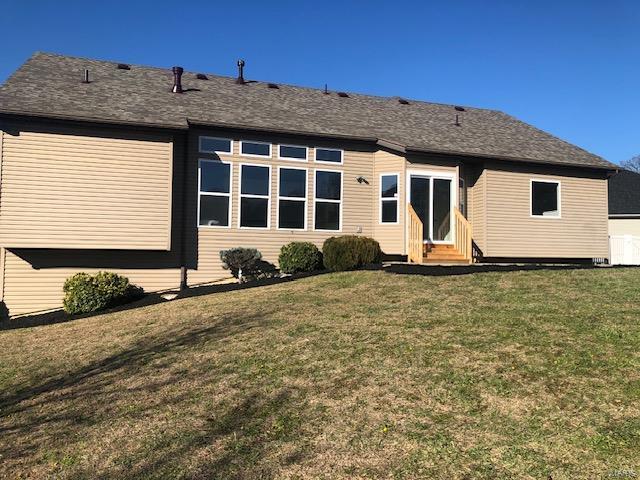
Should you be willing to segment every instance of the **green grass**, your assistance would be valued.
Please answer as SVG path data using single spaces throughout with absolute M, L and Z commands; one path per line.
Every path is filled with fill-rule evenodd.
M 461 478 L 632 478 L 640 474 L 640 269 L 583 270 L 487 273 L 450 277 L 399 276 L 380 272 L 355 272 L 324 275 L 283 284 L 181 300 L 49 326 L 0 332 L 0 478 L 327 478 Z

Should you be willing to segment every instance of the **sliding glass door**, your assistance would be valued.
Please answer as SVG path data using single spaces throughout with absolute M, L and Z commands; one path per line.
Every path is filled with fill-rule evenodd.
M 453 213 L 453 178 L 443 178 L 418 174 L 410 174 L 410 202 L 423 224 L 423 238 L 424 242 L 441 243 L 449 243 L 453 242 L 452 217 Z

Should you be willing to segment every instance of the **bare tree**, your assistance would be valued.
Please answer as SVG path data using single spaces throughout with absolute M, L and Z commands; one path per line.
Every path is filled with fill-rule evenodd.
M 621 163 L 621 167 L 625 169 L 633 171 L 637 173 L 640 173 L 640 155 L 636 155 L 636 156 L 622 162 Z

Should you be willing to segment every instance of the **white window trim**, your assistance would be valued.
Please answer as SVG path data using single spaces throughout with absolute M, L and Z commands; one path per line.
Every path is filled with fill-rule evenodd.
M 278 176 L 277 181 L 278 189 L 276 215 L 276 230 L 293 231 L 306 231 L 308 227 L 308 168 L 300 167 L 278 166 Z M 293 201 L 304 202 L 304 226 L 302 229 L 298 228 L 281 228 L 279 225 L 279 212 L 280 200 L 289 200 Z M 282 169 L 295 170 L 301 170 L 305 172 L 305 197 L 296 197 L 280 196 L 280 173 Z
M 290 161 L 304 162 L 308 162 L 309 154 L 309 148 L 306 146 L 300 145 L 282 144 L 278 144 L 278 159 Z M 281 156 L 281 147 L 305 148 L 305 158 L 301 159 L 293 157 Z
M 561 219 L 562 217 L 561 189 L 562 189 L 560 180 L 541 179 L 537 178 L 531 178 L 530 182 L 529 209 L 530 218 L 543 219 Z M 533 182 L 546 183 L 552 183 L 557 184 L 557 195 L 558 215 L 533 215 Z
M 199 152 L 207 154 L 216 154 L 233 155 L 234 147 L 234 141 L 229 138 L 219 137 L 203 136 L 199 136 Z M 219 151 L 203 150 L 202 143 L 203 139 L 220 140 L 229 141 L 230 151 Z
M 388 173 L 380 173 L 379 178 L 379 225 L 400 225 L 400 201 L 399 203 L 400 195 L 400 173 L 394 172 Z M 382 176 L 396 176 L 397 190 L 398 190 L 395 197 L 382 197 Z M 396 212 L 396 222 L 382 222 L 382 208 L 383 202 L 392 202 L 395 201 L 397 205 Z
M 336 148 L 314 147 L 314 162 L 317 163 L 328 165 L 342 165 L 344 162 L 344 150 L 342 149 Z M 341 158 L 340 162 L 333 162 L 327 161 L 317 160 L 317 151 L 318 149 L 325 150 L 340 151 L 341 155 Z
M 241 163 L 239 165 L 238 190 L 238 228 L 244 230 L 269 230 L 271 227 L 271 197 L 272 169 L 271 165 L 263 164 Z M 267 207 L 267 227 L 250 227 L 241 225 L 241 221 L 242 211 L 241 206 L 242 198 L 254 198 L 267 199 L 268 202 Z M 249 166 L 267 168 L 269 173 L 268 176 L 268 191 L 267 195 L 242 194 L 242 171 L 244 166 Z
M 229 229 L 232 225 L 232 202 L 233 168 L 233 164 L 231 161 L 227 161 L 208 159 L 199 158 L 198 167 L 198 204 L 196 221 L 198 228 L 213 229 Z M 217 163 L 221 163 L 229 165 L 229 193 L 217 192 L 201 192 L 201 166 L 203 162 Z M 229 205 L 228 208 L 228 220 L 227 225 L 200 225 L 200 200 L 202 195 L 211 196 L 223 196 L 228 198 Z
M 245 140 L 240 141 L 239 154 L 241 156 L 247 157 L 266 158 L 272 158 L 272 154 L 273 146 L 272 144 L 268 142 L 257 141 Z M 267 155 L 251 154 L 243 153 L 243 146 L 245 143 L 249 143 L 265 145 L 269 145 L 269 154 Z
M 344 173 L 342 170 L 322 169 L 315 169 L 314 173 L 313 192 L 313 231 L 332 232 L 336 232 L 341 233 L 343 226 L 343 204 L 342 206 L 344 195 Z M 332 172 L 340 174 L 341 183 L 340 188 L 340 200 L 324 199 L 320 199 L 316 198 L 317 172 Z M 316 211 L 316 205 L 318 202 L 329 203 L 339 203 L 339 227 L 337 230 L 329 229 L 320 229 L 315 227 Z

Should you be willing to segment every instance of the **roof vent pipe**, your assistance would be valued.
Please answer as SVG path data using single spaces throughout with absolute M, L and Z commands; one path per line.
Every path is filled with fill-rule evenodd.
M 243 74 L 243 69 L 245 65 L 245 64 L 244 60 L 240 59 L 237 63 L 238 69 L 238 76 L 235 82 L 237 84 L 244 84 L 245 80 Z
M 89 76 L 89 70 L 85 68 L 83 78 L 82 84 L 83 83 L 87 84 L 90 83 Z
M 178 66 L 173 66 L 172 70 L 174 77 L 174 84 L 172 89 L 172 93 L 183 93 L 182 85 L 181 83 L 181 79 L 183 72 L 183 68 Z

